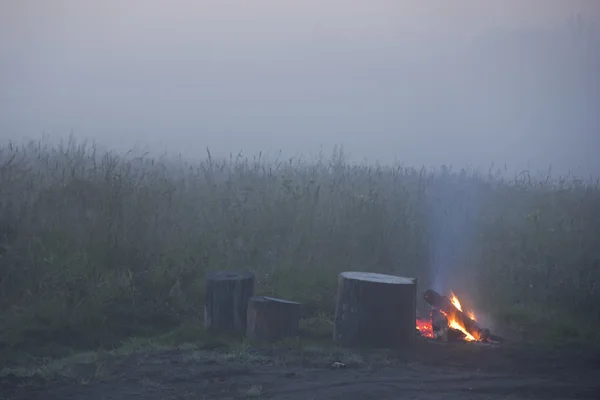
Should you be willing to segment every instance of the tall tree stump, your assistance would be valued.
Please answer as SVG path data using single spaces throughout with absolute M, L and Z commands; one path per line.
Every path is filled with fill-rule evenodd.
M 294 337 L 298 335 L 300 315 L 300 303 L 271 297 L 259 296 L 250 298 L 248 306 L 246 335 L 248 339 L 270 342 L 276 341 L 290 337 Z
M 383 274 L 360 272 L 342 272 L 338 278 L 338 291 L 334 325 L 334 339 L 344 345 L 349 346 L 390 348 L 400 348 L 411 344 L 416 338 L 416 279 Z
M 249 272 L 221 271 L 209 271 L 205 278 L 205 300 L 204 323 L 205 329 L 226 332 L 237 332 L 244 333 L 246 328 L 248 300 L 253 296 L 255 279 L 253 274 Z

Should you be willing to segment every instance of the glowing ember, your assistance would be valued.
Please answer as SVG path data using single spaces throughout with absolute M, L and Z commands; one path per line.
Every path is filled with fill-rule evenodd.
M 417 319 L 416 324 L 416 328 L 418 329 L 422 337 L 432 338 L 434 337 L 432 325 L 431 320 L 427 320 Z

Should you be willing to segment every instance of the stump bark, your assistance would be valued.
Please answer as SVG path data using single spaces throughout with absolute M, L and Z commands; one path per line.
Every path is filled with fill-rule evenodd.
M 334 339 L 344 345 L 351 346 L 389 348 L 398 348 L 411 345 L 415 341 L 416 315 L 416 279 L 383 274 L 359 272 L 342 272 L 338 278 L 338 292 L 334 326 Z
M 223 271 L 212 271 L 207 273 L 205 280 L 205 300 L 204 323 L 205 329 L 210 330 L 237 333 L 244 333 L 246 329 L 248 300 L 253 296 L 255 279 L 253 274 L 249 272 Z
M 249 299 L 247 318 L 247 326 L 246 335 L 249 339 L 269 342 L 273 342 L 290 337 L 295 337 L 298 335 L 300 315 L 300 303 L 271 297 L 260 296 L 256 296 Z

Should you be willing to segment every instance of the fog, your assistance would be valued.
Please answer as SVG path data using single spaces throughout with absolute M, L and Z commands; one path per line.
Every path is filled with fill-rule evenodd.
M 300 0 L 127 0 L 84 1 L 80 0 L 0 0 L 0 141 L 67 137 L 88 138 L 115 149 L 145 148 L 157 152 L 181 153 L 187 157 L 204 157 L 207 146 L 215 157 L 241 153 L 250 157 L 260 151 L 285 156 L 330 153 L 334 145 L 341 144 L 352 160 L 432 166 L 446 165 L 488 168 L 493 164 L 509 171 L 536 170 L 600 177 L 600 80 L 600 3 L 595 0 L 452 0 Z

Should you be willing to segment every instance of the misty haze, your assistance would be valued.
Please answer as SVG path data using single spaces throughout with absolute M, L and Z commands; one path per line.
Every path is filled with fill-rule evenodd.
M 204 158 L 206 146 L 217 156 L 242 153 L 251 157 L 260 151 L 283 156 L 329 154 L 335 144 L 343 144 L 347 154 L 357 161 L 401 162 L 414 167 L 447 165 L 488 169 L 492 163 L 513 172 L 528 170 L 584 176 L 600 174 L 598 120 L 600 55 L 598 41 L 599 5 L 594 1 L 453 1 L 384 1 L 363 2 L 342 0 L 278 2 L 273 0 L 181 1 L 106 1 L 100 2 L 59 0 L 51 1 L 3 1 L 0 10 L 1 95 L 0 126 L 1 140 L 75 137 L 93 139 L 109 147 L 128 150 L 134 147 Z
M 600 0 L 0 0 L 0 399 L 274 399 L 399 398 L 455 399 L 598 398 L 600 355 L 600 73 Z

